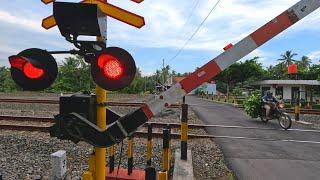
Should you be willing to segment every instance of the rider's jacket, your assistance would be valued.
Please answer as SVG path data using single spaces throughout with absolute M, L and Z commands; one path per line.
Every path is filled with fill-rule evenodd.
M 278 102 L 276 98 L 271 95 L 267 96 L 269 95 L 266 95 L 262 97 L 262 101 L 265 102 Z

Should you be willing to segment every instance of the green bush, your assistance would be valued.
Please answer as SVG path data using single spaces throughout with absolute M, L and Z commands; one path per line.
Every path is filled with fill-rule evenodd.
M 312 107 L 314 109 L 320 109 L 320 104 L 313 104 Z
M 292 105 L 289 103 L 285 103 L 285 108 L 292 108 Z
M 259 116 L 260 112 L 261 99 L 261 95 L 260 91 L 256 91 L 253 93 L 244 101 L 244 108 L 246 113 L 253 118 L 257 118 Z
M 245 100 L 244 100 L 240 99 L 242 100 L 237 100 L 237 104 L 241 104 L 240 105 L 244 104 Z

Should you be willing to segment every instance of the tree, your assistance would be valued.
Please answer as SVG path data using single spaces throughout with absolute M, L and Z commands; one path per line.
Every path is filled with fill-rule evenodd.
M 78 56 L 73 56 L 65 59 L 59 67 L 59 71 L 57 79 L 49 90 L 56 92 L 74 92 L 85 91 L 89 91 L 94 89 L 95 85 L 91 77 L 90 66 L 90 65 L 86 63 L 82 57 Z
M 267 79 L 275 79 L 273 80 L 287 79 L 287 68 L 283 66 L 284 65 L 280 63 L 274 66 L 269 66 L 267 69 L 268 72 Z
M 301 60 L 298 62 L 298 66 L 300 70 L 301 69 L 303 71 L 305 71 L 309 69 L 311 63 L 311 59 L 310 58 L 306 56 L 302 56 Z
M 296 53 L 292 53 L 292 50 L 288 51 L 287 50 L 284 54 L 280 55 L 281 57 L 282 58 L 278 59 L 278 62 L 279 60 L 282 66 L 285 65 L 285 67 L 287 67 L 294 62 L 295 62 L 297 61 L 292 58 L 297 55 Z
M 221 91 L 226 93 L 228 97 L 231 89 L 233 89 L 238 83 L 242 88 L 246 83 L 244 82 L 252 82 L 261 79 L 265 77 L 267 73 L 262 67 L 262 64 L 256 61 L 260 58 L 258 57 L 254 57 L 254 58 L 247 60 L 244 62 L 236 63 L 232 65 L 228 68 L 226 69 L 214 78 L 217 82 L 218 87 L 225 87 L 225 89 L 218 89 Z
M 21 88 L 17 85 L 15 83 L 12 78 L 10 73 L 10 69 L 3 66 L 1 67 L 0 68 L 0 92 L 13 92 L 11 91 L 21 90 Z

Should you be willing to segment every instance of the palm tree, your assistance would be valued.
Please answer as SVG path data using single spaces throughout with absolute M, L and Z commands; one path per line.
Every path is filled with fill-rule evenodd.
M 287 67 L 294 62 L 295 62 L 297 61 L 292 58 L 297 55 L 296 53 L 292 53 L 292 50 L 288 51 L 287 51 L 283 54 L 282 54 L 280 59 L 278 59 L 282 65 L 286 65 Z
M 311 63 L 311 59 L 310 58 L 306 56 L 302 56 L 301 61 L 300 59 L 299 64 L 302 69 L 307 69 L 305 70 L 309 69 Z

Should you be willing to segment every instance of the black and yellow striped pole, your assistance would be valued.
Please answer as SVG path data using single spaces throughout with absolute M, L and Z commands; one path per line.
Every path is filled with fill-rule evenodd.
M 172 156 L 171 147 L 171 127 L 168 123 L 166 127 L 167 128 L 169 132 L 168 131 L 169 135 L 169 139 L 168 152 L 168 173 L 169 175 L 169 171 L 171 167 L 171 160 Z
M 115 149 L 114 145 L 113 145 L 109 147 L 109 173 L 112 173 L 114 170 L 114 163 L 115 159 L 114 155 Z
M 147 160 L 147 166 L 145 170 L 145 179 L 148 180 L 156 180 L 156 170 L 155 168 L 151 166 L 152 162 L 152 124 L 148 123 L 148 127 L 147 144 L 146 156 Z
M 180 119 L 181 121 L 181 160 L 187 160 L 187 149 L 188 131 L 188 104 L 185 104 L 185 97 L 183 97 L 183 103 L 181 107 L 182 107 Z
M 128 156 L 128 175 L 131 175 L 133 171 L 133 136 L 132 134 L 129 138 L 128 136 L 128 152 L 127 150 Z
M 299 119 L 300 115 L 300 92 L 298 91 L 296 102 L 295 109 L 295 120 L 298 121 L 299 121 L 300 117 Z
M 170 154 L 169 150 L 170 142 L 170 130 L 166 128 L 167 129 L 163 129 L 163 146 L 162 163 L 162 169 L 163 169 L 160 173 L 166 172 L 167 174 L 167 176 L 170 168 L 169 152 Z M 169 176 L 165 177 L 168 178 L 168 177 Z
M 147 157 L 147 166 L 151 166 L 152 150 L 152 124 L 149 123 L 148 125 L 147 146 L 146 159 Z

